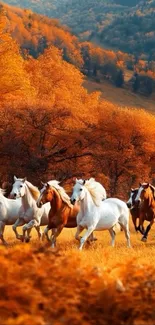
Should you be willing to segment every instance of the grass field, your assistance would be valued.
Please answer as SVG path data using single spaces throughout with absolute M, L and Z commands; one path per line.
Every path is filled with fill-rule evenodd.
M 0 325 L 55 325 L 66 324 L 78 325 L 82 324 L 87 325 L 91 324 L 96 325 L 150 325 L 154 324 L 155 318 L 155 314 L 154 310 L 155 304 L 155 236 L 154 229 L 150 232 L 148 243 L 141 243 L 141 234 L 136 234 L 131 223 L 131 238 L 132 248 L 127 248 L 123 231 L 118 233 L 116 239 L 116 244 L 114 248 L 110 247 L 110 236 L 107 231 L 94 233 L 98 239 L 94 244 L 86 245 L 82 251 L 77 251 L 78 244 L 74 239 L 75 230 L 70 230 L 64 229 L 57 241 L 57 248 L 53 250 L 44 242 L 38 243 L 35 232 L 32 233 L 32 239 L 30 244 L 18 243 L 13 234 L 11 227 L 7 227 L 5 237 L 8 241 L 10 245 L 7 247 L 0 246 Z
M 62 254 L 66 256 L 71 253 L 72 254 L 78 254 L 81 260 L 85 264 L 92 265 L 92 266 L 96 265 L 102 268 L 102 267 L 109 266 L 109 267 L 116 266 L 117 263 L 126 263 L 131 260 L 135 259 L 141 263 L 154 264 L 155 266 L 155 237 L 154 226 L 150 231 L 147 243 L 141 242 L 141 234 L 135 232 L 132 223 L 130 223 L 130 228 L 131 242 L 132 248 L 127 248 L 126 241 L 123 230 L 116 235 L 116 243 L 114 248 L 110 247 L 110 242 L 111 238 L 108 231 L 99 232 L 95 232 L 95 236 L 97 237 L 97 241 L 88 245 L 87 243 L 84 247 L 82 252 L 78 251 L 78 242 L 74 239 L 75 229 L 64 229 L 60 235 L 57 240 L 57 248 L 60 252 Z M 23 243 L 19 243 L 15 238 L 14 234 L 10 226 L 6 228 L 5 237 L 9 243 L 13 246 L 17 244 L 22 247 Z M 37 237 L 36 232 L 37 231 L 33 230 L 32 235 L 32 245 L 37 241 Z M 21 232 L 20 227 L 18 232 Z M 42 245 L 46 244 L 43 241 Z
M 110 83 L 106 81 L 102 81 L 101 83 L 97 83 L 94 81 L 89 80 L 85 80 L 83 84 L 83 85 L 89 92 L 96 91 L 100 91 L 101 93 L 101 98 L 106 100 L 110 102 L 116 106 L 126 107 L 133 108 L 144 109 L 150 112 L 151 113 L 155 114 L 155 99 L 153 94 L 152 97 L 148 97 L 133 93 L 129 89 L 121 88 L 117 88 L 113 85 Z

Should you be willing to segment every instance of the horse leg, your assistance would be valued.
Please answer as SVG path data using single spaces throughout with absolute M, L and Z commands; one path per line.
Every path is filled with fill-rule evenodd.
M 153 218 L 150 223 L 147 227 L 141 240 L 144 242 L 148 241 L 147 240 L 147 237 L 150 230 L 154 222 L 154 218 Z
M 109 232 L 111 236 L 112 241 L 111 242 L 111 246 L 114 247 L 115 243 L 115 238 L 116 234 L 114 230 L 113 229 L 112 227 L 110 230 L 109 228 Z
M 58 228 L 54 229 L 56 228 L 52 229 L 51 243 L 51 247 L 54 248 L 56 245 L 56 239 L 59 235 L 64 227 L 64 223 L 62 226 L 61 224 Z
M 22 241 L 23 237 L 22 235 L 18 235 L 20 234 L 18 233 L 16 228 L 23 225 L 24 224 L 24 220 L 20 218 L 19 217 L 13 225 L 12 228 L 16 236 L 16 238 Z
M 140 231 L 141 234 L 144 235 L 144 229 L 143 231 L 144 227 L 143 226 L 145 218 L 145 213 L 142 211 L 140 211 L 139 218 L 139 226 L 137 227 L 137 231 Z
M 90 227 L 89 227 L 84 235 L 80 240 L 80 243 L 79 250 L 82 250 L 84 244 L 87 240 L 88 238 L 94 230 L 95 228 L 96 227 L 92 226 Z
M 47 225 L 45 229 L 44 230 L 42 238 L 43 240 L 46 236 L 47 241 L 51 242 L 50 241 L 50 239 L 48 233 L 48 232 L 50 229 L 48 225 Z
M 42 230 L 40 229 L 40 225 L 36 226 L 35 227 L 35 228 L 37 232 L 39 240 L 41 240 L 43 236 Z
M 22 240 L 25 241 L 27 240 L 27 237 L 25 235 L 26 231 L 30 230 L 31 231 L 34 226 L 36 228 L 38 226 L 38 222 L 35 220 L 31 220 L 30 222 L 24 225 L 22 230 L 23 230 Z
M 87 241 L 90 243 L 90 242 L 97 241 L 97 238 L 95 237 L 94 236 L 93 232 L 92 232 Z
M 132 219 L 133 224 L 136 232 L 138 231 L 137 228 L 137 216 L 132 212 L 130 212 Z
M 79 241 L 80 241 L 81 237 L 78 235 L 83 231 L 84 227 L 80 225 L 79 226 L 78 224 L 77 229 L 75 236 L 75 239 Z
M 4 238 L 3 235 L 5 227 L 5 223 L 2 221 L 0 221 L 0 238 L 3 244 L 6 245 L 7 245 L 7 243 Z
M 120 224 L 125 233 L 125 236 L 127 240 L 127 247 L 131 247 L 130 240 L 130 233 L 128 224 L 124 225 L 125 224 Z

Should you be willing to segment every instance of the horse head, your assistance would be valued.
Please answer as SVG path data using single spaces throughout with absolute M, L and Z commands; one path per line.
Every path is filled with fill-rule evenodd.
M 145 183 L 141 184 L 140 182 L 140 186 L 135 200 L 136 202 L 140 202 L 144 200 L 153 198 L 155 201 L 155 190 L 154 186 L 153 186 L 149 183 Z
M 85 194 L 84 191 L 84 186 L 86 181 L 81 179 L 80 180 L 76 179 L 75 184 L 73 188 L 72 196 L 71 197 L 70 201 L 73 205 L 77 202 L 76 201 L 82 200 L 83 199 Z
M 20 178 L 16 178 L 18 177 L 14 176 L 14 182 L 12 186 L 12 189 L 10 194 L 10 198 L 17 199 L 15 198 L 23 197 L 25 193 L 25 185 L 26 177 L 22 179 Z
M 130 195 L 129 199 L 126 203 L 129 209 L 131 209 L 135 207 L 140 203 L 138 202 L 136 202 L 136 197 L 139 189 L 138 188 L 132 189 L 131 187 Z
M 46 183 L 41 183 L 44 185 L 40 192 L 40 195 L 37 201 L 37 205 L 40 209 L 42 206 L 42 205 L 48 202 L 51 202 L 53 198 L 54 194 L 54 190 L 50 185 L 48 182 Z

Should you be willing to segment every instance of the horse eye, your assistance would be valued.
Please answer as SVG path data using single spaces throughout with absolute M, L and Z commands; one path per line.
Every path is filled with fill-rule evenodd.
M 20 185 L 20 189 L 21 188 L 24 186 Z
M 82 191 L 82 189 L 79 190 Z

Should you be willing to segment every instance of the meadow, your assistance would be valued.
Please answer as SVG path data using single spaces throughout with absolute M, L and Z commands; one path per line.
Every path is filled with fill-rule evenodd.
M 132 248 L 127 248 L 123 232 L 118 233 L 116 239 L 116 244 L 114 248 L 110 247 L 110 236 L 108 231 L 94 233 L 98 239 L 94 244 L 86 245 L 82 252 L 78 251 L 78 244 L 74 239 L 75 229 L 64 230 L 59 237 L 57 243 L 57 248 L 53 249 L 45 242 L 38 242 L 34 231 L 31 243 L 27 244 L 20 243 L 15 240 L 11 227 L 7 227 L 5 235 L 9 243 L 8 248 L 0 246 L 0 265 L 1 269 L 0 276 L 0 311 L 1 319 L 0 323 L 4 325 L 17 325 L 68 324 L 70 323 L 75 324 L 131 324 L 139 325 L 146 324 L 153 324 L 155 316 L 153 308 L 155 304 L 155 271 L 154 267 L 155 257 L 154 253 L 155 247 L 155 236 L 154 229 L 151 231 L 147 243 L 142 243 L 140 234 L 135 233 L 132 224 L 130 224 Z

